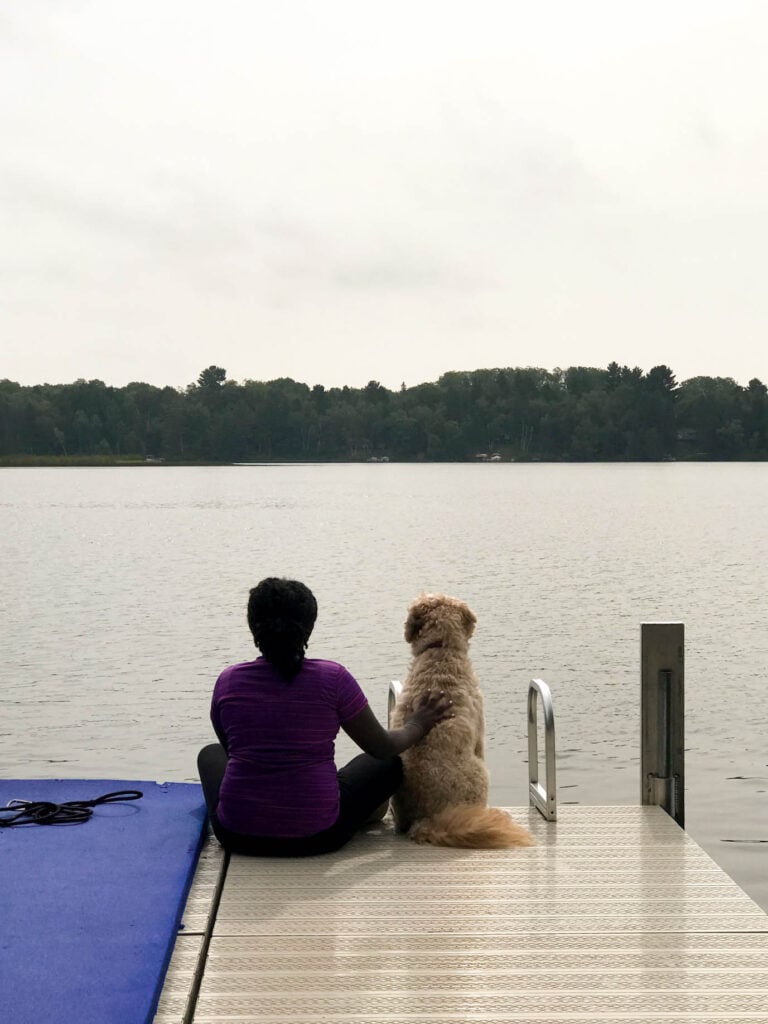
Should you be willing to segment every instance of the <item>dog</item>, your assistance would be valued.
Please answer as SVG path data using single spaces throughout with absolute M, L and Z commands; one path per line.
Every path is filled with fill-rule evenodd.
M 454 716 L 437 724 L 421 742 L 401 754 L 405 780 L 390 802 L 396 827 L 416 842 L 455 847 L 495 849 L 531 845 L 534 841 L 529 832 L 517 824 L 501 809 L 487 807 L 489 776 L 484 761 L 484 727 L 483 698 L 467 652 L 477 619 L 465 602 L 445 595 L 424 594 L 410 606 L 405 626 L 405 640 L 411 645 L 413 661 L 392 717 L 391 728 L 402 727 L 421 697 L 439 690 L 452 700 Z

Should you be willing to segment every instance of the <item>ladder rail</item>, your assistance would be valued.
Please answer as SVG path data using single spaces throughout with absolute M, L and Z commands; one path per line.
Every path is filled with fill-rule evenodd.
M 557 821 L 555 722 L 551 692 L 548 685 L 542 679 L 532 679 L 529 685 L 527 710 L 528 728 L 528 751 L 529 803 L 538 810 L 547 821 Z M 542 707 L 544 722 L 545 756 L 545 785 L 540 784 L 539 775 L 538 722 L 538 706 L 540 702 Z

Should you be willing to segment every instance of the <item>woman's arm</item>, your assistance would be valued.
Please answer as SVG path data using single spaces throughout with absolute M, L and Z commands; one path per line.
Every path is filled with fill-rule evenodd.
M 212 720 L 213 729 L 221 745 L 226 753 L 228 753 L 228 748 L 227 739 L 220 725 L 216 720 Z
M 212 699 L 210 711 L 210 718 L 213 729 L 221 745 L 228 754 L 228 745 L 226 736 L 221 723 L 219 710 L 214 690 L 214 695 Z
M 435 725 L 447 718 L 453 717 L 452 702 L 441 693 L 425 696 L 416 706 L 413 713 L 400 729 L 384 730 L 369 705 L 353 718 L 341 725 L 344 731 L 363 751 L 377 758 L 382 759 L 401 753 L 414 745 L 424 738 Z

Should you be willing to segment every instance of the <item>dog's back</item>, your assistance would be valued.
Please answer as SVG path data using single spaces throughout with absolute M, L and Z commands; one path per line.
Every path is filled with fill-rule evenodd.
M 489 778 L 482 756 L 483 707 L 481 694 L 475 683 L 472 689 L 467 688 L 465 676 L 461 686 L 444 677 L 440 682 L 440 690 L 452 700 L 454 716 L 433 729 L 425 739 L 401 755 L 404 768 L 404 782 L 392 800 L 396 824 L 400 830 L 407 831 L 416 821 L 431 817 L 456 803 L 478 805 L 486 804 Z M 407 679 L 393 719 L 393 726 L 397 727 L 404 721 L 420 698 L 438 687 L 428 684 L 434 673 L 422 671 L 424 655 Z M 443 655 L 430 655 L 428 669 L 437 669 L 445 659 Z
M 514 823 L 504 811 L 487 807 L 488 773 L 484 763 L 484 727 L 482 695 L 468 655 L 468 642 L 477 619 L 465 603 L 442 595 L 425 595 L 410 607 L 404 635 L 413 648 L 414 660 L 393 716 L 392 727 L 401 726 L 421 697 L 439 690 L 452 700 L 454 716 L 435 727 L 426 738 L 403 754 L 404 783 L 391 802 L 397 827 L 418 842 L 473 848 L 501 848 L 534 842 L 527 831 Z

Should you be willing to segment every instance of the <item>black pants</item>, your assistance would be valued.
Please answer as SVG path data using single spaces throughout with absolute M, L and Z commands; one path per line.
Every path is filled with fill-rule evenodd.
M 349 841 L 355 833 L 371 816 L 399 787 L 402 781 L 402 762 L 398 756 L 380 760 L 366 754 L 360 754 L 337 772 L 340 794 L 340 810 L 336 822 L 326 830 L 307 837 L 291 838 L 252 836 L 231 832 L 219 823 L 216 813 L 220 789 L 227 763 L 226 753 L 220 744 L 214 743 L 202 749 L 198 757 L 198 769 L 213 832 L 223 847 L 230 852 L 258 856 L 308 856 L 335 851 Z

